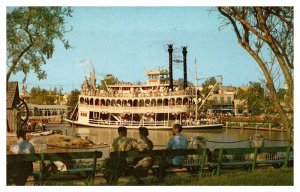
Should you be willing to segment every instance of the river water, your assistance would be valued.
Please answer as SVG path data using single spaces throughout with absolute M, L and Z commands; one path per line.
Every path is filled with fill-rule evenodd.
M 206 146 L 212 150 L 216 148 L 225 147 L 223 148 L 244 147 L 249 147 L 249 137 L 256 133 L 263 135 L 265 140 L 264 146 L 286 146 L 288 143 L 288 132 L 264 131 L 260 130 L 234 129 L 230 129 L 222 128 L 224 129 L 219 129 L 201 130 L 203 129 L 195 130 L 183 130 L 182 133 L 188 140 L 194 136 L 203 136 L 206 140 Z M 113 138 L 117 137 L 117 129 L 100 128 L 84 127 L 72 127 L 69 125 L 65 124 L 60 127 L 64 134 L 71 136 L 76 136 L 87 137 L 91 140 L 97 144 L 109 144 L 112 142 Z M 171 131 L 165 130 L 149 130 L 149 137 L 152 141 L 155 149 L 165 148 L 168 141 L 172 136 Z M 138 130 L 128 130 L 127 138 L 128 137 L 137 139 L 139 136 Z M 246 140 L 248 141 L 241 141 Z

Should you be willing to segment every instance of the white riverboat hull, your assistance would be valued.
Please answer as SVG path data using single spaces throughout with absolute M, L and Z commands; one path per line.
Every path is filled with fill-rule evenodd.
M 79 121 L 73 121 L 68 119 L 64 119 L 64 121 L 68 122 L 76 126 L 86 126 L 98 128 L 113 128 L 115 129 L 121 126 L 124 126 L 128 128 L 129 129 L 137 129 L 141 126 L 144 126 L 142 125 L 134 126 L 121 124 L 117 125 L 99 124 L 92 124 L 86 123 L 88 124 L 82 123 L 77 122 Z M 221 129 L 223 126 L 223 124 L 206 124 L 208 125 L 203 124 L 201 125 L 195 125 L 183 126 L 183 129 Z M 143 125 L 146 127 L 151 130 L 167 130 L 172 128 L 173 127 L 167 126 L 149 126 Z

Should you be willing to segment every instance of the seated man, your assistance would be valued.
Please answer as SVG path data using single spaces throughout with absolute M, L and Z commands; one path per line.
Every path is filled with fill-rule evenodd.
M 110 146 L 110 152 L 123 151 L 127 151 L 132 150 L 136 148 L 136 140 L 127 137 L 127 128 L 122 126 L 118 128 L 118 137 L 114 138 Z
M 179 124 L 174 124 L 172 129 L 172 133 L 173 137 L 168 141 L 167 149 L 187 149 L 188 147 L 188 142 L 186 138 L 181 134 L 182 128 L 183 127 Z M 158 175 L 157 175 L 159 179 L 163 179 L 165 176 L 165 172 L 167 167 L 172 166 L 179 166 L 183 165 L 184 161 L 186 158 L 186 156 L 167 156 L 165 161 L 163 161 L 159 170 Z
M 16 144 L 14 144 L 10 147 L 10 151 L 15 154 L 34 154 L 35 152 L 34 146 L 26 140 L 26 134 L 25 130 L 17 130 L 16 135 L 17 133 L 17 138 L 18 140 Z M 27 180 L 28 176 L 32 174 L 33 168 L 32 162 L 22 162 L 24 163 L 19 163 L 11 165 L 8 165 L 8 169 L 11 168 L 15 170 L 16 170 L 17 173 L 15 177 L 14 178 L 14 184 L 18 186 L 19 185 L 25 185 Z
M 173 126 L 172 133 L 173 137 L 169 140 L 167 147 L 167 149 L 187 149 L 188 147 L 188 140 L 181 134 L 182 128 L 183 127 L 179 124 L 174 124 Z M 186 158 L 186 156 L 176 156 L 172 157 L 168 157 L 167 159 L 167 163 L 171 165 L 179 166 L 183 164 L 183 163 Z
M 121 153 L 115 153 L 118 152 L 127 151 L 132 150 L 136 148 L 136 140 L 129 138 L 127 138 L 127 128 L 122 126 L 118 128 L 118 132 L 119 136 L 113 139 L 113 140 L 110 146 L 110 158 L 107 160 L 105 168 L 104 177 L 109 184 L 116 184 L 119 177 L 122 173 L 126 170 L 127 166 L 126 156 Z

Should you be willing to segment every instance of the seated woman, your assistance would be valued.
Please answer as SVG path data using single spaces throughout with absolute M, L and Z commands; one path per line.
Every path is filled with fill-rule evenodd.
M 143 182 L 140 178 L 140 177 L 144 177 L 148 175 L 148 170 L 152 167 L 153 163 L 153 158 L 149 156 L 150 157 L 144 157 L 138 161 L 133 170 L 133 175 L 137 181 L 138 184 L 143 184 Z M 140 127 L 139 130 L 140 137 L 138 141 L 137 142 L 137 148 L 139 151 L 152 150 L 153 148 L 153 144 L 151 140 L 147 137 L 149 134 L 148 129 L 144 127 Z

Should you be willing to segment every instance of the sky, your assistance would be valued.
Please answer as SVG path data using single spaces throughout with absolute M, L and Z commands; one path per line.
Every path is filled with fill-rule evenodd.
M 73 17 L 67 19 L 67 27 L 74 29 L 64 35 L 73 48 L 66 50 L 60 41 L 55 41 L 55 51 L 52 58 L 42 68 L 47 72 L 47 79 L 39 81 L 34 73 L 29 74 L 26 82 L 28 91 L 34 86 L 39 86 L 48 89 L 56 87 L 62 87 L 64 92 L 68 92 L 75 88 L 79 89 L 85 77 L 93 65 L 99 80 L 107 74 L 114 74 L 119 80 L 128 82 L 146 81 L 145 70 L 159 67 L 168 68 L 168 57 L 167 44 L 174 43 L 174 58 L 182 59 L 182 51 L 181 46 L 188 46 L 187 52 L 188 80 L 195 83 L 195 58 L 198 66 L 197 74 L 199 78 L 219 75 L 223 75 L 223 85 L 241 86 L 253 81 L 258 81 L 262 77 L 259 67 L 244 49 L 238 43 L 232 28 L 228 27 L 220 31 L 219 27 L 224 23 L 219 13 L 213 7 L 73 7 Z M 183 78 L 182 64 L 174 64 L 174 79 Z M 10 78 L 11 80 L 22 81 L 24 74 L 20 72 Z

